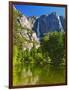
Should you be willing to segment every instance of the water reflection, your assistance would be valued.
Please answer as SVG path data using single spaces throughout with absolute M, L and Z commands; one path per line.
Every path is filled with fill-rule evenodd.
M 31 64 L 27 65 L 29 64 L 24 65 L 26 64 L 19 64 L 21 65 L 17 64 L 15 67 L 15 73 L 14 71 L 15 75 L 16 76 L 13 76 L 17 78 L 13 78 L 14 80 L 13 79 L 14 85 L 28 85 L 43 84 L 51 84 L 60 83 L 64 83 L 65 81 L 65 66 L 61 66 L 57 67 L 53 65 L 49 64 L 47 64 L 43 66 L 42 66 L 38 64 L 39 65 Z

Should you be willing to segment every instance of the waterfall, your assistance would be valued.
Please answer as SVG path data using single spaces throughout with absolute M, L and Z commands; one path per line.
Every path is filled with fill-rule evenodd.
M 39 25 L 39 20 L 37 23 L 37 37 L 40 37 Z
M 59 25 L 62 32 L 63 30 L 63 29 L 60 19 L 59 15 L 58 17 Z

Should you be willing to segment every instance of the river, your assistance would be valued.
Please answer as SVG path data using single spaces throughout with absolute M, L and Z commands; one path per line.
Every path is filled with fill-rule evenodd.
M 21 64 L 23 65 L 19 64 L 21 65 L 17 64 L 15 67 L 15 69 L 13 73 L 13 86 L 29 85 L 38 85 L 42 84 L 40 85 L 45 84 L 50 84 L 48 85 L 53 84 L 58 84 L 66 82 L 65 81 L 65 66 L 62 66 L 56 67 L 52 65 L 48 64 L 44 65 L 45 66 L 30 64 L 32 65 L 25 65 Z

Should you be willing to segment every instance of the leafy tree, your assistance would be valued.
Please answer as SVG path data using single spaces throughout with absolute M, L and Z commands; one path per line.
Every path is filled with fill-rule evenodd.
M 58 65 L 62 63 L 64 55 L 65 48 L 64 45 L 64 32 L 51 32 L 47 34 L 42 38 L 41 43 L 41 47 L 44 54 L 44 55 L 48 55 L 51 59 L 51 61 L 54 65 Z

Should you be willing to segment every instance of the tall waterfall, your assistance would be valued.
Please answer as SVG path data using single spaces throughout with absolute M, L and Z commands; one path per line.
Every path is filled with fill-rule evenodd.
M 58 15 L 59 26 L 61 30 L 62 32 L 63 30 L 63 29 L 60 18 Z
M 39 20 L 37 23 L 37 36 L 39 39 L 40 35 L 39 26 Z

